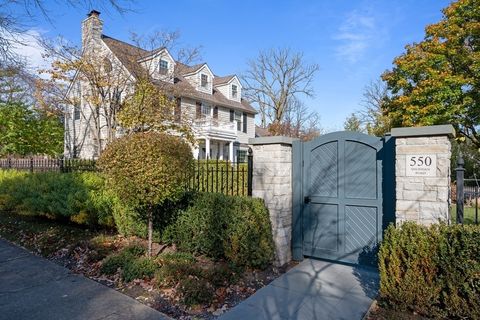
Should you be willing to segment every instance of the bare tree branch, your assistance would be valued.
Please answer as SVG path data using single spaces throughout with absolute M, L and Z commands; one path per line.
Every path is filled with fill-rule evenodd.
M 41 18 L 52 24 L 54 24 L 51 18 L 51 10 L 58 13 L 59 7 L 62 4 L 70 8 L 86 10 L 96 9 L 109 11 L 111 9 L 121 14 L 133 11 L 131 5 L 135 0 L 77 0 L 55 1 L 54 7 L 45 0 L 0 0 L 0 61 L 4 62 L 21 59 L 14 51 L 14 47 L 22 43 L 21 36 L 27 29 L 27 24 L 36 19 Z
M 242 77 L 244 88 L 246 98 L 256 105 L 262 120 L 262 126 L 266 126 L 267 117 L 270 122 L 279 124 L 283 121 L 290 102 L 291 103 L 300 96 L 313 97 L 314 94 L 312 84 L 315 74 L 319 68 L 317 64 L 305 64 L 302 53 L 295 53 L 288 49 L 271 49 L 269 50 L 260 52 L 257 58 L 248 62 L 249 69 Z

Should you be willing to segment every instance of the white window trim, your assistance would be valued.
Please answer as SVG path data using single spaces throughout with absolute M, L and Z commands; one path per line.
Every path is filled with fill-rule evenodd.
M 159 61 L 158 66 L 159 70 L 159 74 L 163 75 L 167 75 L 169 71 L 169 61 L 165 59 L 160 58 Z M 166 64 L 166 68 L 162 68 L 161 66 L 162 62 L 165 62 Z M 163 72 L 160 70 L 165 70 L 165 73 L 161 73 Z
M 200 87 L 206 89 L 208 89 L 209 85 L 209 78 L 208 74 L 202 73 L 200 73 Z M 203 80 L 202 82 L 203 76 L 207 77 L 206 78 L 205 87 L 203 84 Z
M 231 84 L 231 98 L 234 99 L 238 99 L 238 85 L 236 84 Z M 236 88 L 235 95 L 233 94 L 234 92 L 233 88 L 235 87 Z
M 204 103 L 202 103 L 201 106 L 201 113 L 202 117 L 207 117 L 212 118 L 213 116 L 213 110 L 212 106 Z M 203 111 L 207 108 L 208 108 L 208 112 L 206 113 Z

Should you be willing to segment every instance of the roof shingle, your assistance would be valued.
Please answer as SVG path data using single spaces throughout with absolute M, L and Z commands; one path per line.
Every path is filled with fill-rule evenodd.
M 176 66 L 174 84 L 159 80 L 154 80 L 155 83 L 169 91 L 173 94 L 200 100 L 217 105 L 234 108 L 240 110 L 250 113 L 256 114 L 258 112 L 243 98 L 240 102 L 228 99 L 218 90 L 214 86 L 229 82 L 234 76 L 232 75 L 224 77 L 215 77 L 214 80 L 213 94 L 209 94 L 201 92 L 195 89 L 183 76 L 184 75 L 198 71 L 205 63 L 198 64 L 193 66 L 189 66 L 180 62 L 176 61 Z M 119 40 L 110 37 L 102 34 L 102 39 L 107 46 L 133 76 L 138 78 L 146 72 L 138 62 L 138 60 L 153 53 Z

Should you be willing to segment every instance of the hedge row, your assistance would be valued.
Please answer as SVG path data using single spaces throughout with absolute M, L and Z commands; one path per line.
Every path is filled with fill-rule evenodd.
M 156 234 L 155 238 L 159 241 L 161 232 L 165 241 L 176 244 L 180 249 L 193 253 L 204 254 L 213 258 L 224 258 L 240 266 L 262 267 L 267 265 L 273 257 L 273 244 L 271 228 L 268 212 L 261 200 L 244 197 L 236 197 L 207 193 L 199 194 L 186 192 L 178 202 L 167 201 L 160 207 L 154 208 L 158 213 L 154 222 Z M 147 228 L 146 223 L 134 208 L 123 202 L 105 188 L 105 182 L 100 174 L 91 172 L 77 173 L 31 173 L 12 170 L 0 170 L 0 211 L 9 211 L 21 214 L 46 217 L 59 220 L 67 220 L 83 225 L 115 227 L 120 234 L 146 237 Z
M 40 173 L 31 173 L 13 170 L 0 170 L 0 210 L 15 212 L 20 214 L 36 216 L 43 216 L 53 219 L 70 220 L 79 224 L 93 225 L 114 226 L 113 211 L 118 208 L 116 199 L 105 191 L 103 179 L 97 174 L 88 172 L 82 173 L 67 173 L 63 174 L 54 172 Z
M 379 252 L 380 286 L 380 294 L 382 299 L 392 307 L 402 310 L 411 310 L 428 317 L 445 318 L 463 318 L 480 319 L 480 226 L 466 225 L 456 225 L 452 226 L 436 225 L 429 227 L 420 226 L 409 221 L 398 228 L 391 226 L 387 230 Z
M 100 174 L 92 172 L 72 173 L 44 172 L 32 173 L 14 170 L 0 170 L 0 211 L 8 211 L 31 216 L 41 216 L 58 220 L 67 220 L 81 225 L 115 227 L 122 235 L 136 235 L 144 238 L 147 232 L 146 223 L 138 212 L 131 206 L 121 201 L 111 192 L 106 189 L 104 180 Z M 180 201 L 173 203 L 167 200 L 162 207 L 154 208 L 162 212 L 162 220 L 155 221 L 157 240 L 159 237 L 159 231 L 164 229 L 168 223 L 172 223 L 177 211 L 185 209 L 192 197 L 187 192 Z

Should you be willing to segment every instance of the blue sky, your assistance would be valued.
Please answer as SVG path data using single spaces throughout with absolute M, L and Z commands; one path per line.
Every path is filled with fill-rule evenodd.
M 450 1 L 440 0 L 428 0 L 314 1 L 246 0 L 237 2 L 214 0 L 182 0 L 164 1 L 138 1 L 134 5 L 135 11 L 122 16 L 112 10 L 102 12 L 101 17 L 104 21 L 104 33 L 118 39 L 129 40 L 131 31 L 141 34 L 147 34 L 157 30 L 180 30 L 183 46 L 202 46 L 201 55 L 215 73 L 220 75 L 245 72 L 247 60 L 254 58 L 260 50 L 275 47 L 289 47 L 295 51 L 303 52 L 306 61 L 321 66 L 314 82 L 315 98 L 303 100 L 308 107 L 320 114 L 322 127 L 328 131 L 342 129 L 344 120 L 350 113 L 360 109 L 363 89 L 370 82 L 378 78 L 382 72 L 391 67 L 393 59 L 402 52 L 406 44 L 422 40 L 425 26 L 441 19 L 441 9 L 447 6 Z M 28 24 L 33 33 L 40 33 L 49 37 L 60 35 L 75 43 L 80 43 L 80 24 L 87 10 L 59 6 L 57 1 L 47 2 L 52 24 L 40 18 Z

